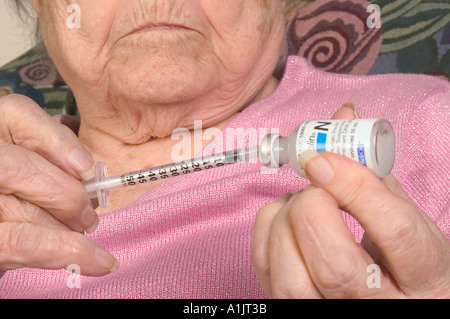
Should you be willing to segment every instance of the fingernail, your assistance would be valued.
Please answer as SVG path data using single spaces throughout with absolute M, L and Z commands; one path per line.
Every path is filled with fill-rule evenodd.
M 347 102 L 343 104 L 342 103 L 341 108 L 344 107 L 346 107 L 352 109 L 352 110 L 354 114 L 356 119 L 359 119 L 359 115 L 357 111 L 356 107 L 353 103 L 349 102 Z
M 79 149 L 75 149 L 70 152 L 68 156 L 68 160 L 71 164 L 73 168 L 78 172 L 83 180 L 89 180 L 95 177 L 95 165 L 92 159 L 88 153 Z
M 98 218 L 97 214 L 93 208 L 89 205 L 85 208 L 85 209 L 82 214 L 81 221 L 81 225 L 85 231 L 85 232 L 90 233 L 94 232 L 98 225 Z
M 300 154 L 298 160 L 299 164 L 306 173 L 311 182 L 316 183 L 320 185 L 324 185 L 331 181 L 334 176 L 334 172 L 331 166 L 326 159 L 321 156 L 317 151 L 312 150 L 308 150 Z
M 107 269 L 112 273 L 118 270 L 119 266 L 119 262 L 117 260 L 113 255 L 106 251 L 100 248 L 96 248 L 95 254 L 97 262 L 103 267 Z

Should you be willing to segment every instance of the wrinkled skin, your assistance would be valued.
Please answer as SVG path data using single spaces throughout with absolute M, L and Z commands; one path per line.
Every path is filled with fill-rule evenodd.
M 171 132 L 178 127 L 192 128 L 194 120 L 202 120 L 204 128 L 224 126 L 245 106 L 270 94 L 278 84 L 270 75 L 277 62 L 284 25 L 281 1 L 257 0 L 192 0 L 186 1 L 102 0 L 56 1 L 34 0 L 33 4 L 38 13 L 46 46 L 59 71 L 74 91 L 81 115 L 81 124 L 78 137 L 66 127 L 56 122 L 29 99 L 13 94 L 0 99 L 0 272 L 22 267 L 55 269 L 78 263 L 83 275 L 100 276 L 116 270 L 119 265 L 113 256 L 99 247 L 82 233 L 95 230 L 99 218 L 80 181 L 91 178 L 94 161 L 103 160 L 113 174 L 170 162 Z M 449 244 L 434 223 L 408 197 L 392 175 L 380 181 L 369 170 L 340 156 L 324 154 L 302 154 L 300 159 L 312 183 L 311 187 L 284 196 L 259 210 L 255 224 L 253 262 L 256 273 L 267 294 L 273 297 L 448 297 L 450 260 Z M 367 232 L 361 245 L 356 244 L 343 222 L 339 208 L 346 210 L 361 222 Z M 377 263 L 382 269 L 380 289 L 367 289 L 367 265 Z M 66 24 L 68 3 L 78 4 L 81 10 L 81 29 L 69 29 Z M 113 197 L 112 208 L 119 208 L 141 194 L 124 192 Z M 343 107 L 335 114 L 334 118 L 352 118 L 353 110 Z M 338 171 L 348 172 L 343 177 Z
M 75 136 L 67 127 L 57 123 L 28 98 L 12 95 L 0 98 L 0 152 L 2 159 L 0 168 L 0 272 L 21 267 L 61 268 L 71 264 L 79 264 L 82 274 L 98 276 L 117 270 L 118 261 L 82 234 L 95 230 L 99 219 L 80 181 L 92 177 L 94 161 L 103 160 L 112 174 L 170 162 L 171 149 L 175 142 L 170 139 L 171 132 L 179 127 L 192 128 L 195 120 L 202 120 L 204 130 L 212 126 L 221 128 L 250 103 L 268 95 L 276 88 L 277 82 L 271 75 L 278 59 L 284 28 L 283 1 L 253 0 L 195 0 L 185 1 L 115 0 L 45 1 L 34 0 L 33 5 L 38 15 L 46 48 L 58 70 L 75 94 L 81 117 L 79 135 Z M 148 190 L 144 187 L 137 191 L 112 194 L 111 209 L 120 208 Z M 69 4 L 79 5 L 81 28 L 70 28 L 67 22 L 73 12 L 68 9 Z

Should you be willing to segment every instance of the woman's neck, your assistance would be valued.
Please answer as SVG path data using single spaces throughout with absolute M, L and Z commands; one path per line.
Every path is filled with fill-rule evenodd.
M 137 145 L 126 144 L 117 140 L 109 135 L 81 124 L 79 133 L 79 137 L 93 157 L 95 161 L 100 161 L 106 164 L 108 175 L 120 175 L 127 172 L 164 165 L 181 159 L 179 158 L 174 159 L 172 155 L 172 151 L 174 147 L 182 142 L 186 145 L 191 145 L 190 153 L 183 149 L 182 160 L 190 159 L 196 156 L 195 152 L 203 148 L 212 141 L 203 137 L 199 143 L 198 135 L 204 137 L 203 133 L 211 127 L 202 127 L 199 131 L 197 128 L 195 134 L 185 134 L 182 139 L 190 139 L 189 142 L 171 138 L 171 136 L 160 138 L 154 138 L 145 143 Z M 110 207 L 106 210 L 98 208 L 97 212 L 101 214 L 118 209 L 132 202 L 158 185 L 160 181 L 146 184 L 139 187 L 123 189 L 119 189 L 111 192 L 110 201 Z M 218 131 L 222 131 L 233 119 L 239 113 L 236 113 L 214 126 Z
M 79 137 L 93 157 L 95 161 L 101 161 L 105 163 L 108 171 L 108 175 L 119 175 L 128 172 L 170 163 L 177 161 L 189 159 L 193 157 L 208 144 L 211 142 L 211 136 L 206 137 L 202 134 L 213 127 L 215 132 L 221 131 L 240 113 L 236 111 L 229 114 L 225 113 L 216 115 L 215 124 L 208 124 L 208 122 L 195 121 L 202 125 L 200 135 L 197 127 L 195 134 L 189 134 L 192 130 L 194 123 L 185 124 L 191 128 L 183 130 L 189 133 L 182 137 L 189 140 L 190 150 L 183 150 L 182 158 L 178 157 L 174 159 L 173 152 L 175 146 L 180 145 L 180 135 L 173 139 L 171 134 L 163 137 L 154 137 L 143 143 L 129 143 L 122 139 L 101 129 L 104 125 L 85 117 L 91 114 L 82 114 L 82 119 L 79 132 Z M 158 182 L 153 182 L 139 187 L 122 189 L 111 192 L 110 201 L 110 206 L 108 210 L 100 209 L 96 209 L 99 214 L 118 209 L 135 200 L 159 184 Z M 261 90 L 252 98 L 250 102 L 244 104 L 244 106 L 248 105 L 266 97 L 276 89 L 278 82 L 275 78 L 271 78 Z M 79 110 L 90 110 L 85 106 Z M 176 127 L 171 127 L 173 131 L 180 129 Z M 167 114 L 163 114 L 162 117 L 167 117 Z M 205 138 L 198 139 L 199 135 Z M 111 123 L 105 123 L 105 125 L 111 125 Z M 104 121 L 109 121 L 105 117 Z

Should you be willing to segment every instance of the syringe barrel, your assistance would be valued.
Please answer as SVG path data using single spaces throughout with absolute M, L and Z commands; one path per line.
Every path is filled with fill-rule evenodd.
M 187 161 L 177 163 L 173 163 L 143 170 L 135 171 L 120 175 L 107 177 L 106 172 L 106 168 L 104 164 L 99 161 L 96 165 L 96 177 L 93 179 L 84 183 L 85 188 L 91 198 L 97 198 L 100 207 L 107 208 L 109 205 L 109 191 L 117 188 L 133 186 L 184 175 L 209 169 L 239 162 L 245 162 L 249 154 L 257 153 L 257 149 L 252 148 L 250 149 L 239 149 L 213 155 L 191 159 Z
M 143 170 L 127 173 L 120 176 L 121 184 L 124 187 L 133 186 L 137 184 L 142 184 L 184 175 L 205 170 L 207 170 L 236 162 L 236 154 L 232 151 L 220 154 L 197 158 L 182 162 L 169 164 Z

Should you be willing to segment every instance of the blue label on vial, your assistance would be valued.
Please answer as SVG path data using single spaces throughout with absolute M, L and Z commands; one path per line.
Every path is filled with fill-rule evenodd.
M 358 144 L 357 150 L 358 154 L 358 158 L 360 163 L 367 167 L 365 153 L 364 148 L 364 144 Z
M 327 134 L 323 133 L 318 133 L 317 138 L 317 143 L 316 150 L 319 151 L 326 151 L 326 144 Z

